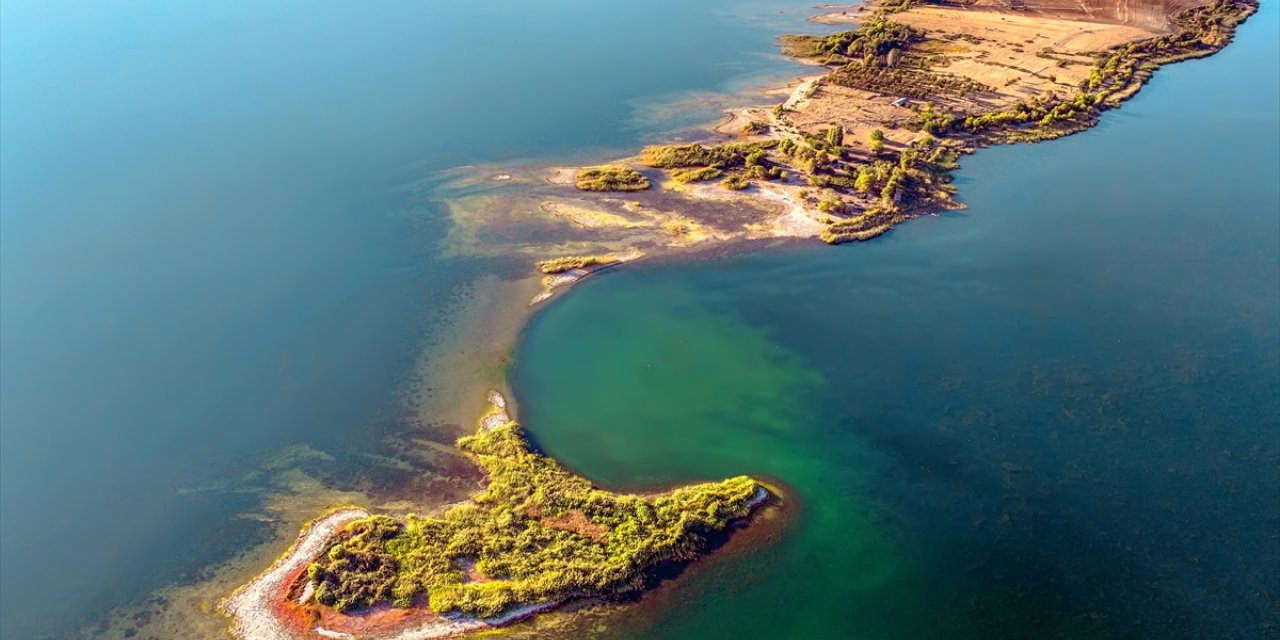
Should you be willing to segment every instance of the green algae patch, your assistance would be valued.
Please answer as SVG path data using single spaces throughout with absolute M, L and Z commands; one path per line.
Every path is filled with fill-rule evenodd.
M 387 603 L 404 608 L 426 601 L 437 614 L 455 613 L 491 619 L 520 606 L 558 602 L 577 597 L 602 596 L 639 590 L 645 585 L 646 570 L 664 562 L 689 560 L 706 547 L 712 536 L 748 513 L 767 494 L 759 483 L 745 476 L 682 488 L 652 497 L 614 493 L 593 487 L 589 481 L 571 473 L 550 458 L 531 450 L 519 424 L 508 422 L 459 440 L 458 445 L 488 476 L 488 486 L 469 502 L 454 506 L 435 517 L 408 516 L 404 521 L 385 516 L 374 516 L 348 523 L 307 571 L 318 602 L 345 612 Z

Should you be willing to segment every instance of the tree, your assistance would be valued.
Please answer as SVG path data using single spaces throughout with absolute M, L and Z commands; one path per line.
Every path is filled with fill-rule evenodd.
M 908 169 L 914 167 L 919 158 L 919 151 L 909 148 L 902 151 L 899 158 L 899 166 L 903 169 Z
M 869 193 L 873 191 L 874 187 L 874 179 L 872 173 L 866 169 L 863 168 L 859 170 L 855 183 L 855 189 L 862 193 Z
M 828 197 L 819 202 L 818 207 L 819 211 L 823 213 L 846 213 L 848 210 L 848 205 L 838 198 Z
M 843 129 L 841 125 L 837 124 L 826 131 L 826 141 L 829 147 L 840 147 L 843 141 Z

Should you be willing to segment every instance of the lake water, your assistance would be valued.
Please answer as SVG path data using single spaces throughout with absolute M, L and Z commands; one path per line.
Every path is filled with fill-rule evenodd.
M 786 494 L 784 531 L 763 544 L 699 561 L 676 582 L 578 634 L 617 639 L 881 638 L 1260 638 L 1280 635 L 1280 149 L 1280 51 L 1276 5 L 1266 2 L 1229 49 L 1213 58 L 1163 69 L 1140 95 L 1087 133 L 1046 144 L 990 149 L 964 160 L 958 183 L 967 211 L 911 222 L 877 241 L 834 249 L 814 246 L 680 264 L 639 264 L 594 277 L 535 317 L 519 348 L 512 379 L 525 422 L 540 448 L 610 488 L 646 488 L 749 473 L 778 481 Z
M 774 37 L 810 10 L 798 2 L 656 2 L 607 5 L 581 0 L 481 3 L 405 3 L 375 7 L 341 2 L 162 4 L 124 0 L 73 4 L 7 0 L 0 4 L 0 227 L 0 396 L 0 637 L 57 637 L 98 623 L 109 609 L 144 599 L 158 586 L 194 580 L 243 549 L 268 542 L 268 558 L 284 550 L 261 511 L 271 492 L 287 484 L 294 493 L 341 491 L 392 494 L 430 464 L 378 464 L 401 451 L 391 440 L 445 412 L 440 406 L 408 411 L 399 398 L 413 394 L 421 352 L 449 340 L 448 316 L 480 274 L 511 272 L 495 261 L 443 256 L 446 221 L 435 190 L 442 169 L 503 161 L 598 159 L 713 118 L 728 95 L 797 69 L 775 54 Z

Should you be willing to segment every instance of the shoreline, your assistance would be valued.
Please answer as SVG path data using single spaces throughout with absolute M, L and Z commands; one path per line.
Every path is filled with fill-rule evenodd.
M 285 554 L 269 569 L 227 599 L 224 611 L 236 621 L 233 633 L 245 640 L 257 640 L 261 638 L 281 638 L 286 636 L 269 634 L 284 627 L 273 627 L 253 616 L 269 616 L 271 612 L 261 599 L 263 591 L 284 582 L 299 562 L 310 562 L 297 559 L 314 549 L 316 554 L 336 529 L 357 518 L 367 516 L 368 512 L 358 509 L 352 509 L 328 514 L 308 524 L 305 530 Z M 508 613 L 498 618 L 480 620 L 476 619 L 442 620 L 406 630 L 399 634 L 381 637 L 398 640 L 440 638 L 472 632 L 489 627 L 512 623 L 564 605 L 569 599 L 556 602 L 526 605 L 511 611 L 521 611 L 519 616 L 508 618 Z M 803 228 L 810 234 L 784 233 L 762 237 L 814 237 L 819 235 L 817 227 L 805 225 L 800 221 L 806 220 L 817 225 L 819 219 L 809 207 L 813 203 L 795 195 L 805 187 L 762 183 L 743 195 L 755 200 L 767 200 L 783 205 L 784 212 L 776 216 L 775 221 L 790 217 L 792 231 Z M 1093 120 L 1068 130 L 1057 131 L 1053 136 L 1034 139 L 978 139 L 971 148 L 957 149 L 962 154 L 971 153 L 986 146 L 1019 142 L 1038 142 L 1086 130 L 1097 124 L 1096 116 L 1111 108 L 1115 108 L 1138 92 L 1150 77 L 1150 73 L 1160 66 L 1184 60 L 1189 57 L 1177 57 L 1161 62 L 1143 61 L 1135 80 L 1128 83 L 1111 96 L 1115 102 L 1098 112 Z M 535 309 L 528 309 L 549 298 L 557 290 L 568 287 L 600 270 L 625 263 L 621 261 L 585 270 L 571 279 L 549 286 L 544 281 L 544 292 L 530 298 L 521 319 L 514 323 L 515 331 L 509 342 L 513 342 Z M 909 210 L 870 237 L 878 236 L 903 221 L 929 213 L 933 213 L 949 207 L 945 205 L 948 198 L 941 201 L 925 201 L 916 211 Z M 797 84 L 788 94 L 786 104 L 801 108 L 808 96 L 802 96 L 828 75 L 808 76 L 813 83 L 806 85 L 806 77 L 799 78 Z M 741 120 L 749 120 L 749 108 L 726 112 L 730 118 L 713 129 L 719 134 L 732 135 L 725 130 Z M 489 400 L 508 421 L 507 400 L 510 395 L 509 388 L 505 397 L 496 391 L 491 393 Z M 717 239 L 701 248 L 711 249 L 716 245 L 722 247 L 760 238 L 760 237 Z M 358 637 L 344 632 L 324 629 L 316 632 L 321 636 L 335 638 Z M 659 252 L 654 256 L 660 259 L 678 254 L 687 255 L 681 246 L 677 251 Z M 497 305 L 504 307 L 514 306 L 515 302 L 509 299 Z M 693 199 L 699 198 L 698 188 L 688 190 Z M 502 380 L 488 382 L 506 387 L 505 375 Z M 1226 46 L 1225 42 L 1221 47 L 1195 57 L 1212 54 Z M 495 395 L 502 400 L 501 404 L 492 401 Z M 241 618 L 247 615 L 250 622 L 245 624 Z M 552 184 L 563 188 L 562 180 Z M 251 603 L 254 599 L 265 610 Z M 345 519 L 356 513 L 365 515 Z M 712 192 L 711 197 L 718 196 L 720 192 Z M 768 501 L 768 493 L 762 499 Z M 856 240 L 868 239 L 857 236 Z M 732 199 L 737 194 L 728 194 Z

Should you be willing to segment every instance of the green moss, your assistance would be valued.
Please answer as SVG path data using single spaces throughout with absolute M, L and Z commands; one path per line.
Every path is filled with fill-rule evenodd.
M 403 522 L 380 515 L 350 523 L 308 569 L 319 602 L 346 611 L 387 603 L 402 607 L 426 600 L 436 613 L 454 612 L 483 617 L 497 616 L 515 606 L 637 590 L 644 585 L 645 570 L 665 561 L 689 559 L 706 545 L 708 537 L 747 514 L 761 486 L 747 476 L 678 489 L 655 497 L 617 494 L 595 488 L 586 480 L 570 473 L 549 458 L 530 450 L 520 427 L 514 422 L 459 440 L 458 445 L 489 477 L 488 487 L 469 502 L 449 509 L 437 517 L 410 516 Z M 462 563 L 472 563 L 484 580 L 468 582 Z
M 651 184 L 648 178 L 636 171 L 625 167 L 608 165 L 583 169 L 576 174 L 576 186 L 579 190 L 590 191 L 637 191 L 649 189 Z

